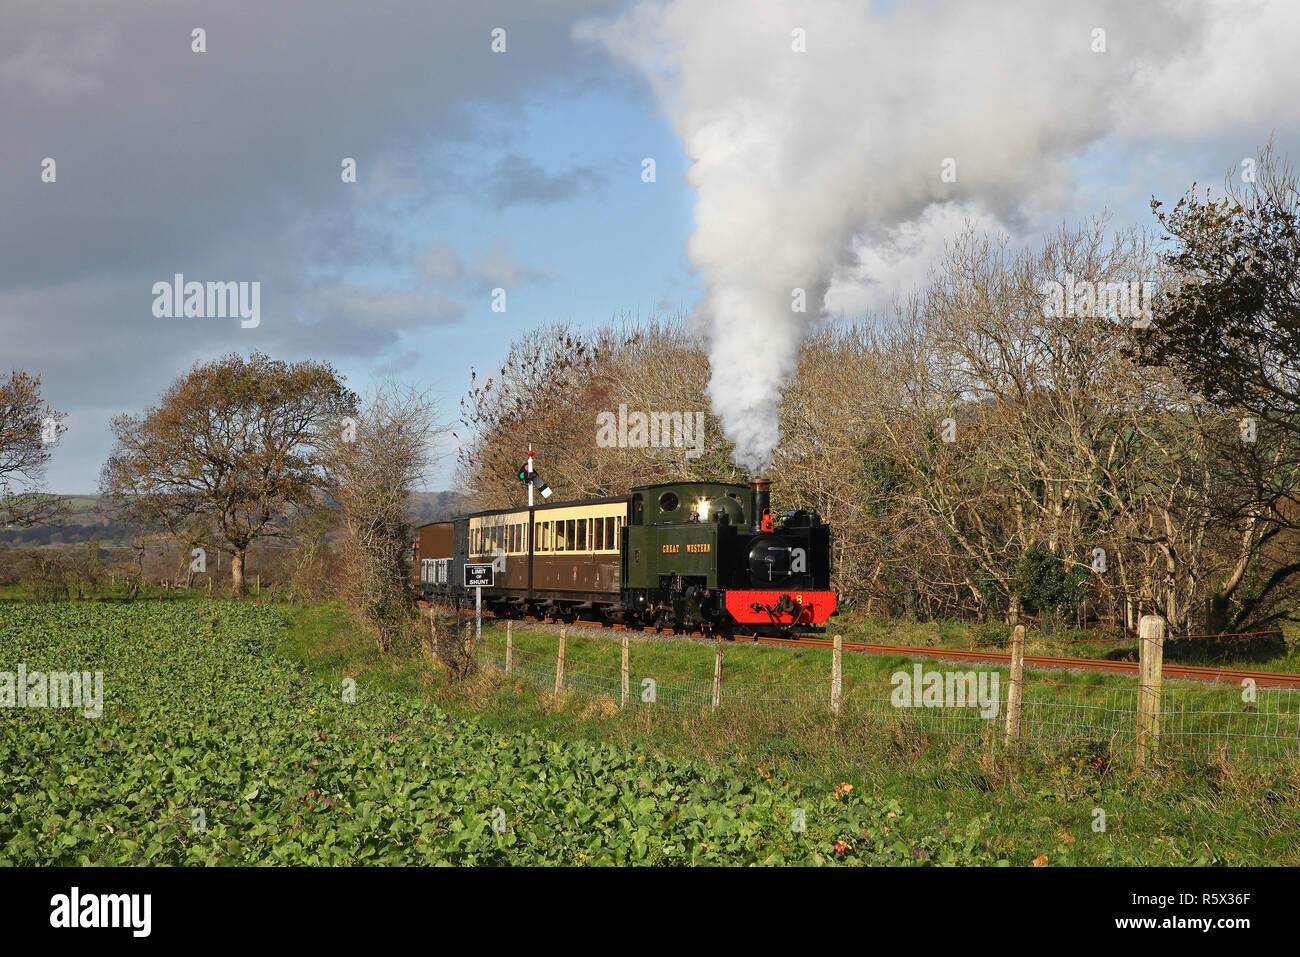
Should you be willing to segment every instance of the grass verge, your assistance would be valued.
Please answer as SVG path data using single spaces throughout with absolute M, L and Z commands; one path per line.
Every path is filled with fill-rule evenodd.
M 633 709 L 623 713 L 611 703 L 578 695 L 554 696 L 539 685 L 483 672 L 468 680 L 454 681 L 412 641 L 405 654 L 382 656 L 369 636 L 335 604 L 295 606 L 283 649 L 325 682 L 336 683 L 348 675 L 386 690 L 420 696 L 453 713 L 478 717 L 486 726 L 505 731 L 529 730 L 559 741 L 603 742 L 660 753 L 676 759 L 714 762 L 734 758 L 752 767 L 755 777 L 780 779 L 808 790 L 830 793 L 841 783 L 899 802 L 928 827 L 987 817 L 988 850 L 1017 864 L 1300 865 L 1300 845 L 1293 839 L 1299 820 L 1300 776 L 1294 767 L 1257 768 L 1228 766 L 1192 756 L 1137 773 L 1120 768 L 1087 747 L 1004 757 L 991 763 L 976 749 L 943 746 L 902 726 L 891 733 L 867 720 L 834 720 L 822 710 L 735 708 L 690 714 Z M 814 653 L 790 653 L 770 648 L 734 646 L 727 648 L 727 674 L 796 678 L 814 670 Z M 712 649 L 639 641 L 634 653 L 639 661 L 711 676 Z M 846 670 L 856 677 L 882 674 L 903 660 L 847 657 Z M 575 636 L 568 641 L 575 662 L 587 655 L 617 656 L 617 645 Z M 521 645 L 554 646 L 553 636 L 520 634 Z M 501 640 L 498 629 L 487 628 L 485 640 Z

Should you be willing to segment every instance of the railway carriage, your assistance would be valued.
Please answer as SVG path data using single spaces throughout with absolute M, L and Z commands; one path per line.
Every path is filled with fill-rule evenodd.
M 789 630 L 815 628 L 836 612 L 837 593 L 830 589 L 830 530 L 815 513 L 794 510 L 774 520 L 768 507 L 769 484 L 760 478 L 749 486 L 724 483 L 669 483 L 634 487 L 627 495 L 476 513 L 462 519 L 422 526 L 414 544 L 420 592 L 431 599 L 456 602 L 466 598 L 463 567 L 466 562 L 494 565 L 494 584 L 483 593 L 485 605 L 497 615 L 552 617 L 570 621 L 580 617 L 658 627 L 684 627 L 726 633 L 741 625 Z

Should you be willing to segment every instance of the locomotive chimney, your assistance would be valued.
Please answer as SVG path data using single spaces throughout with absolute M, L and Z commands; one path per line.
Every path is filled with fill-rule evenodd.
M 755 477 L 750 481 L 751 493 L 751 504 L 752 510 L 751 523 L 756 529 L 761 522 L 764 511 L 770 507 L 769 500 L 770 481 L 761 477 Z

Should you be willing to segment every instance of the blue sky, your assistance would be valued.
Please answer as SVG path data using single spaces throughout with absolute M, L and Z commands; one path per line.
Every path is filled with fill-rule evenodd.
M 606 319 L 617 310 L 641 308 L 643 312 L 662 300 L 691 304 L 698 292 L 684 255 L 684 242 L 692 228 L 693 197 L 684 179 L 687 165 L 677 138 L 644 91 L 622 83 L 614 89 L 532 104 L 518 122 L 518 130 L 498 149 L 483 149 L 458 161 L 470 169 L 490 169 L 511 155 L 524 157 L 558 178 L 575 167 L 591 170 L 595 182 L 568 199 L 551 204 L 522 201 L 497 209 L 483 193 L 454 195 L 400 221 L 400 229 L 414 243 L 446 243 L 470 256 L 499 240 L 506 240 L 520 260 L 549 277 L 509 291 L 507 316 L 491 312 L 487 291 L 469 302 L 464 331 L 477 336 L 490 323 L 493 335 L 507 335 L 539 321 L 563 320 L 584 323 Z M 642 158 L 656 158 L 656 183 L 642 182 Z M 472 338 L 457 345 L 474 345 Z

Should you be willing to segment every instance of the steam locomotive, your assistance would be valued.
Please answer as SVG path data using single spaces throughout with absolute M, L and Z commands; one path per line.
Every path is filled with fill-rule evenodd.
M 836 613 L 838 594 L 830 588 L 831 530 L 816 513 L 798 509 L 774 518 L 769 508 L 770 482 L 758 478 L 749 484 L 686 482 L 639 486 L 620 496 L 475 513 L 461 519 L 422 526 L 413 545 L 418 592 L 434 601 L 458 603 L 470 596 L 465 584 L 465 565 L 492 565 L 492 585 L 483 589 L 484 606 L 500 617 L 548 617 L 568 621 L 584 618 L 666 629 L 693 629 L 725 635 L 737 629 L 785 632 L 816 629 Z

